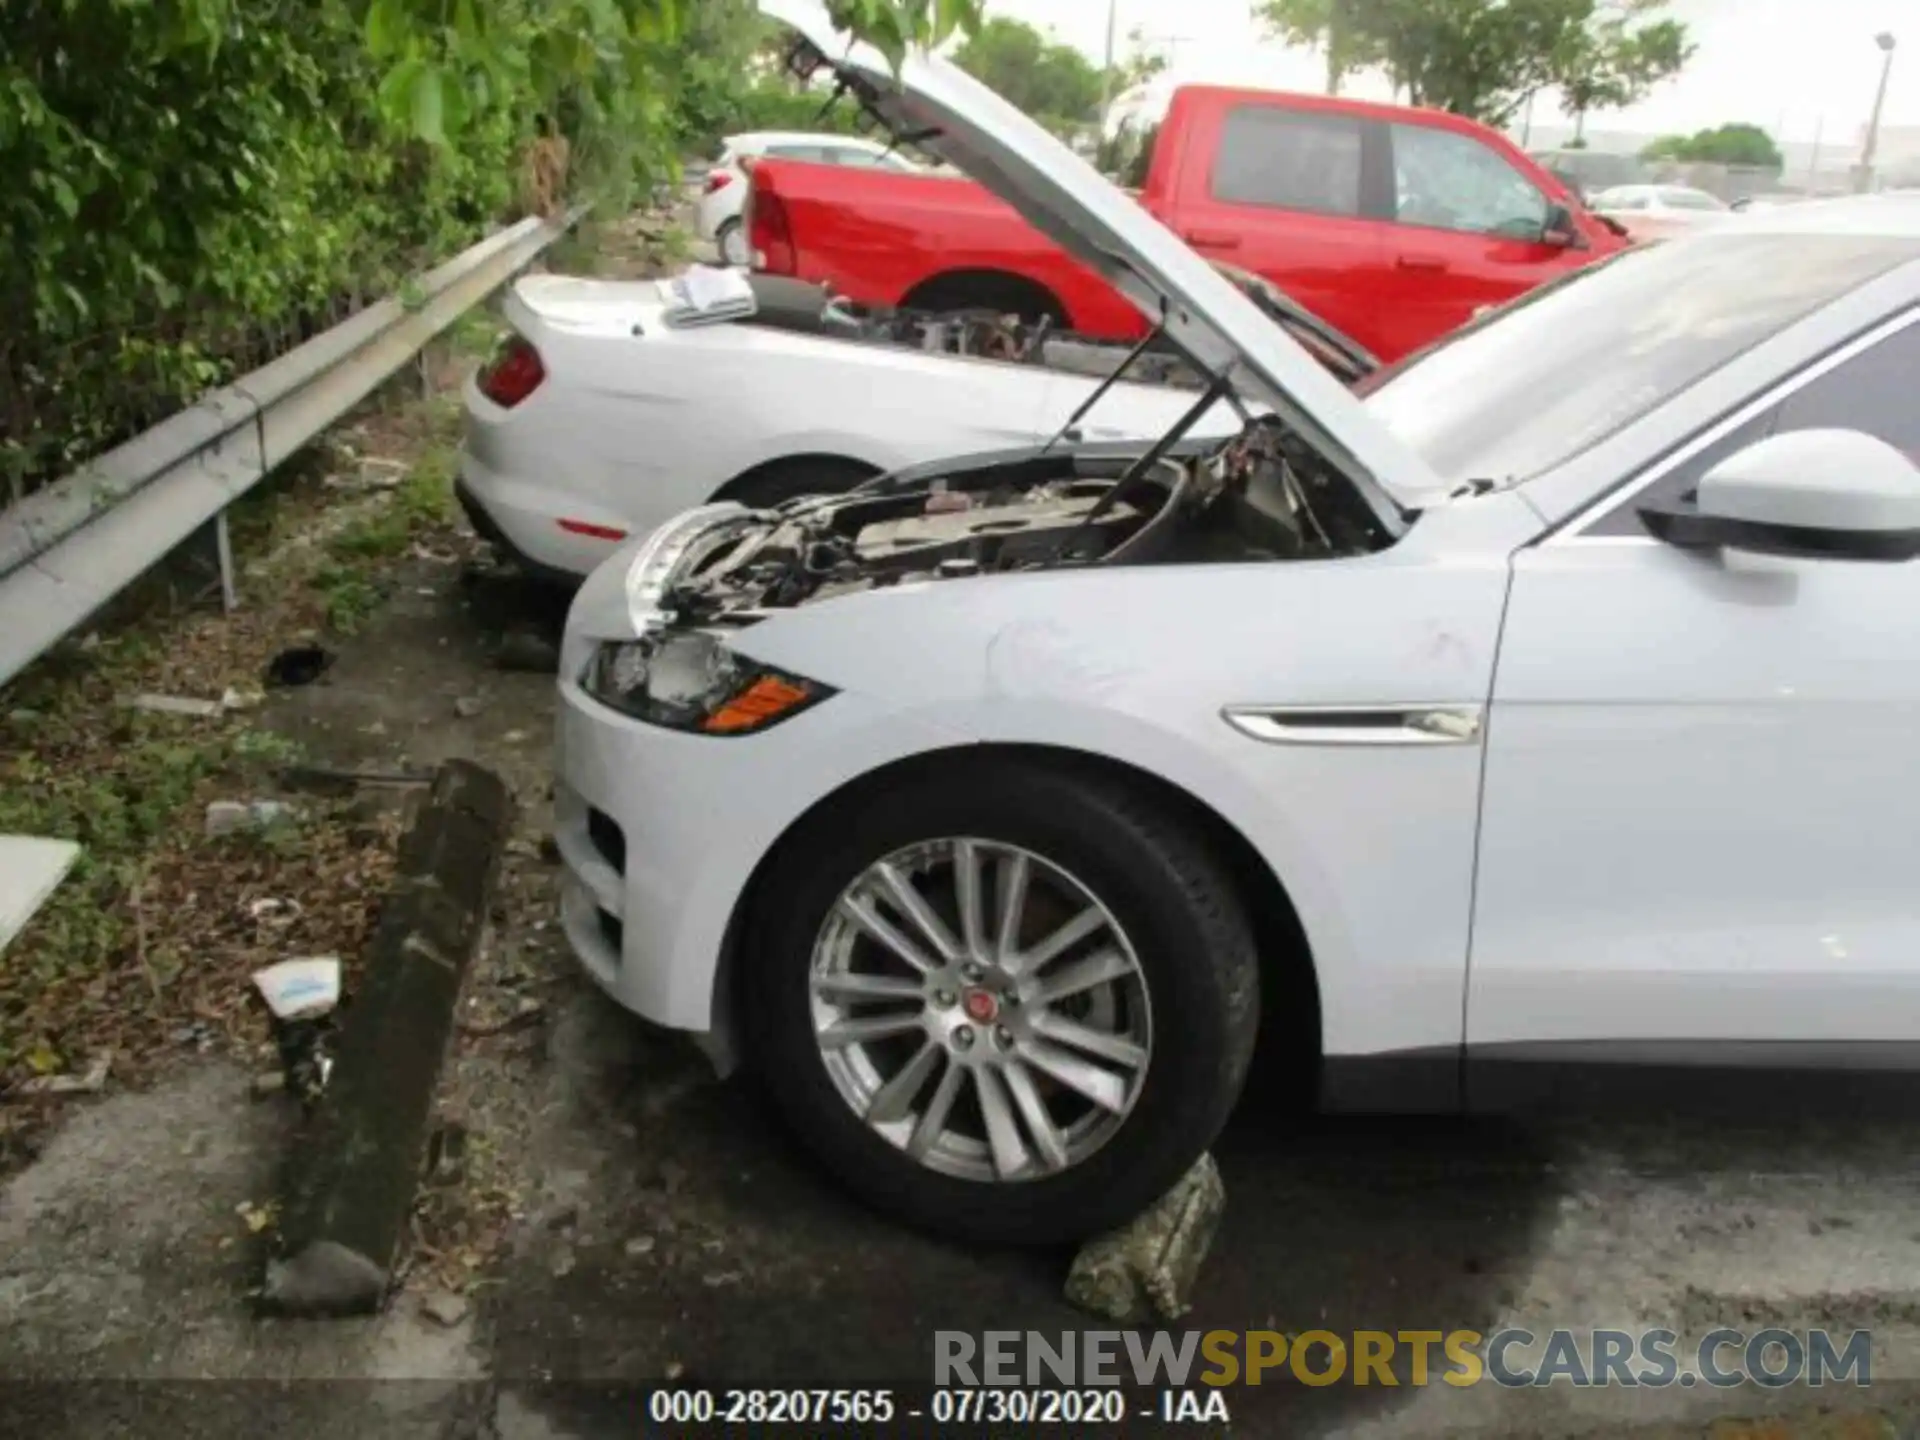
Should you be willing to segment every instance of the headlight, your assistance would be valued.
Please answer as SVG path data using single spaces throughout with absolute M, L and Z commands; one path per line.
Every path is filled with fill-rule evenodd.
M 750 512 L 736 503 L 722 502 L 683 512 L 654 531 L 630 561 L 626 579 L 629 615 L 636 633 L 642 635 L 673 618 L 661 608 L 671 578 L 692 545 L 728 519 L 743 518 Z
M 742 735 L 764 730 L 835 693 L 829 687 L 767 667 L 731 651 L 721 640 L 701 632 L 651 633 L 636 640 L 602 643 L 591 656 L 581 682 L 584 690 L 599 702 L 640 720 L 669 728 L 720 736 Z

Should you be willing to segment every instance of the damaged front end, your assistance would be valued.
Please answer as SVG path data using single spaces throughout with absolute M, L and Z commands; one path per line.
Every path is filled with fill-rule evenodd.
M 846 496 L 803 498 L 763 512 L 723 503 L 686 513 L 649 537 L 625 564 L 623 636 L 602 628 L 577 661 L 581 687 L 604 705 L 655 726 L 719 738 L 762 732 L 829 697 L 832 688 L 751 659 L 732 644 L 734 634 L 789 609 L 867 592 L 1049 570 L 1127 565 L 1235 563 L 1332 558 L 1381 550 L 1395 538 L 1357 494 L 1274 418 L 1261 415 L 1230 441 L 1189 441 L 1172 434 L 1142 454 L 1139 442 L 1060 449 L 1042 447 L 929 465 L 883 477 Z
M 1245 562 L 1350 555 L 1382 548 L 1392 538 L 1370 510 L 1275 418 L 1255 417 L 1232 441 L 1192 442 L 1173 435 L 1143 453 L 1140 445 L 1026 450 L 928 466 L 884 478 L 843 497 L 803 499 L 764 513 L 730 508 L 707 514 L 661 572 L 658 557 L 637 559 L 629 588 L 637 626 L 746 625 L 782 609 L 885 587 L 1068 567 Z

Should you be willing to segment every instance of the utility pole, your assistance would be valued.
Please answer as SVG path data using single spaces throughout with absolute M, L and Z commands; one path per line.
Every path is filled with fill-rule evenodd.
M 1891 32 L 1882 32 L 1875 36 L 1875 42 L 1885 55 L 1877 92 L 1867 130 L 1860 163 L 1857 171 L 1855 189 L 1864 193 L 1872 188 L 1874 169 L 1880 125 L 1896 46 L 1896 38 Z
M 1100 113 L 1101 134 L 1104 141 L 1113 98 L 1119 0 L 1109 0 L 1108 11 Z

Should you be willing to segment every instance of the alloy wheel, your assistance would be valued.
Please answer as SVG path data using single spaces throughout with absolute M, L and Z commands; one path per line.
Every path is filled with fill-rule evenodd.
M 952 837 L 907 846 L 866 867 L 841 893 L 814 941 L 809 980 L 814 1032 L 822 1061 L 840 1097 L 869 1127 L 921 1165 L 944 1174 L 978 1181 L 1021 1182 L 1061 1173 L 1083 1162 L 1121 1129 L 1140 1095 L 1152 1054 L 1151 1008 L 1146 983 L 1131 941 L 1110 911 L 1081 880 L 1031 850 L 980 838 Z

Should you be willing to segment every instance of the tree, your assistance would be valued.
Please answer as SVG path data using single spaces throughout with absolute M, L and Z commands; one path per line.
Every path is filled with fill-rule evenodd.
M 1664 6 L 1665 0 L 1614 0 L 1592 22 L 1570 33 L 1552 65 L 1553 79 L 1561 94 L 1564 109 L 1575 119 L 1575 140 L 1583 141 L 1586 116 L 1594 110 L 1626 108 L 1644 96 L 1656 83 L 1679 72 L 1696 51 L 1682 23 L 1669 19 L 1647 19 Z
M 1143 87 L 1168 70 L 1171 62 L 1166 50 L 1148 39 L 1143 28 L 1136 25 L 1128 34 L 1128 53 L 1113 66 L 1109 87 L 1109 94 L 1120 96 Z
M 1053 41 L 1029 24 L 997 16 L 984 22 L 954 54 L 956 63 L 1032 117 L 1063 134 L 1082 129 L 1098 120 L 1103 87 L 1102 71 L 1074 47 Z
M 1666 0 L 1260 0 L 1258 12 L 1276 34 L 1292 42 L 1319 46 L 1327 53 L 1330 90 L 1347 74 L 1377 68 L 1416 105 L 1431 105 L 1497 125 L 1509 121 L 1532 93 L 1568 81 L 1584 86 L 1600 80 L 1609 96 L 1632 84 L 1647 85 L 1678 68 L 1687 52 L 1684 26 L 1674 21 L 1646 21 Z
M 616 209 L 625 192 L 671 171 L 693 132 L 737 114 L 752 85 L 763 28 L 752 0 L 50 0 L 6 6 L 0 41 L 0 199 L 0 308 L 19 322 L 0 332 L 0 489 L 21 492 L 169 413 L 183 398 L 229 379 L 430 263 L 456 253 L 497 223 L 590 195 Z M 840 0 L 842 17 L 894 56 L 977 23 L 978 0 Z M 789 86 L 782 99 L 812 101 Z
M 1278 36 L 1291 44 L 1322 48 L 1326 57 L 1327 93 L 1336 95 L 1346 75 L 1382 64 L 1385 56 L 1372 34 L 1354 28 L 1352 18 L 1356 0 L 1264 0 L 1255 10 Z
M 1688 136 L 1675 135 L 1663 137 L 1649 145 L 1641 153 L 1641 159 L 1654 162 L 1711 163 L 1733 166 L 1779 169 L 1784 166 L 1784 158 L 1772 138 L 1761 127 L 1748 123 L 1729 123 Z
M 627 159 L 636 153 L 655 155 L 672 138 L 689 50 L 738 51 L 736 66 L 766 34 L 756 11 L 736 0 L 527 0 L 331 0 L 361 21 L 369 50 L 386 68 L 380 100 L 433 144 L 496 96 L 536 91 L 557 128 L 580 128 Z M 910 44 L 931 44 L 978 22 L 980 0 L 830 0 L 835 21 L 872 41 L 897 61 Z M 225 12 L 236 0 L 170 0 L 174 5 L 201 12 Z M 746 41 L 744 49 L 729 44 L 730 34 Z M 564 114 L 575 126 L 560 126 Z

